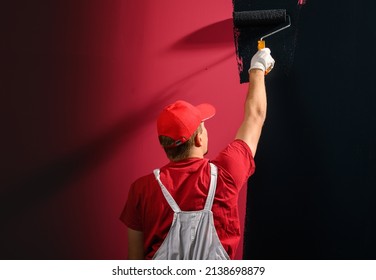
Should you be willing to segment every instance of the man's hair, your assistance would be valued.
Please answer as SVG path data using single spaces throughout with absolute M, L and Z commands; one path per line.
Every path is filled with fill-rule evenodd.
M 195 137 L 196 137 L 198 133 L 202 133 L 202 128 L 201 124 L 200 124 L 196 131 L 193 134 L 187 141 L 182 144 L 175 147 L 171 147 L 175 142 L 176 141 L 171 138 L 166 136 L 159 136 L 159 141 L 162 146 L 164 149 L 168 158 L 172 161 L 179 161 L 188 158 L 190 153 L 191 148 L 195 145 Z

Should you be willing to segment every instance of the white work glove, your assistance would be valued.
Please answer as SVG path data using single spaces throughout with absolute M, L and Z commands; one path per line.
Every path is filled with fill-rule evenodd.
M 275 61 L 270 54 L 271 52 L 269 48 L 264 48 L 260 50 L 252 57 L 250 65 L 248 72 L 252 69 L 259 69 L 263 71 L 267 74 L 268 73 L 273 69 L 275 62 Z

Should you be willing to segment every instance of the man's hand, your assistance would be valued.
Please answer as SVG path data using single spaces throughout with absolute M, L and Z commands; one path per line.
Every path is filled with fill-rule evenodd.
M 271 52 L 269 48 L 265 48 L 260 50 L 252 57 L 250 65 L 250 68 L 248 72 L 253 69 L 259 69 L 266 73 L 266 74 L 270 72 L 273 68 L 275 63 L 274 59 L 272 58 L 270 54 Z

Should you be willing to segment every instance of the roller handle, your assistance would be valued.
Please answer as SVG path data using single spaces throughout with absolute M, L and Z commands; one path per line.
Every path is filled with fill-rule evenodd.
M 258 42 L 258 50 L 264 49 L 266 45 L 265 46 L 265 41 L 260 39 Z M 272 68 L 271 67 L 265 70 L 265 75 L 266 75 L 270 72 Z
M 265 47 L 265 41 L 263 40 L 259 40 L 258 43 L 258 50 L 264 49 Z

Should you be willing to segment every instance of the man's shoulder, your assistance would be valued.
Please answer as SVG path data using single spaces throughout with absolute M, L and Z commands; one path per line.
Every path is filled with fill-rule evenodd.
M 250 148 L 243 140 L 239 139 L 235 139 L 225 147 L 220 154 L 223 153 L 232 153 L 236 155 L 240 153 L 247 157 L 253 158 L 252 152 Z
M 219 175 L 227 177 L 229 181 L 233 181 L 235 185 L 239 188 L 243 185 L 248 178 L 250 176 L 254 173 L 255 167 L 255 163 L 253 158 L 252 153 L 248 145 L 242 140 L 238 139 L 233 141 L 219 153 L 219 154 L 212 162 L 217 165 L 220 171 Z
M 149 173 L 149 174 L 144 175 L 138 178 L 132 183 L 132 187 L 135 188 L 139 189 L 140 188 L 144 188 L 150 184 L 155 181 L 155 178 L 153 173 Z

